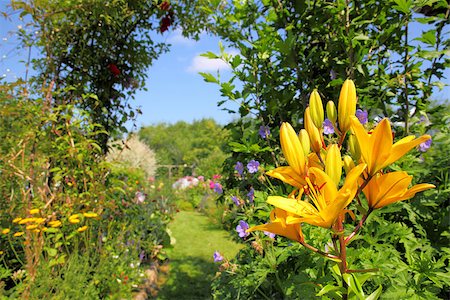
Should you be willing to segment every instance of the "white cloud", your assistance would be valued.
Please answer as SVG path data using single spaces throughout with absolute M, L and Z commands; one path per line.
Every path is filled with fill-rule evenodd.
M 187 38 L 182 35 L 182 33 L 181 29 L 175 29 L 177 30 L 173 31 L 167 39 L 167 42 L 173 45 L 178 45 L 191 46 L 195 45 L 196 41 L 192 39 Z
M 220 70 L 228 70 L 231 68 L 230 67 L 227 63 L 220 59 L 209 59 L 209 58 L 198 55 L 193 58 L 193 59 L 190 65 L 187 69 L 188 72 L 194 72 L 192 73 L 203 72 L 212 72 Z

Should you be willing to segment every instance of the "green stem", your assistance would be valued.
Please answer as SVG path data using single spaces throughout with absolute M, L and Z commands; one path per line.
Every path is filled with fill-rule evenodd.
M 301 244 L 308 249 L 316 253 L 334 261 L 340 261 L 340 257 L 322 251 L 317 248 L 314 247 L 303 241 L 300 241 Z
M 347 246 L 351 240 L 359 231 L 363 226 L 368 217 L 374 209 L 370 208 L 369 209 L 365 215 L 363 215 L 363 216 L 358 224 L 350 235 L 346 238 L 345 239 L 345 243 Z
M 24 265 L 24 264 L 22 260 L 20 258 L 18 254 L 15 249 L 15 248 L 12 243 L 11 240 L 10 236 L 8 234 L 8 240 L 11 248 L 16 258 L 23 267 Z
M 347 269 L 347 273 L 360 273 L 373 272 L 377 272 L 380 270 L 377 268 L 373 268 L 371 269 L 355 270 L 353 270 Z

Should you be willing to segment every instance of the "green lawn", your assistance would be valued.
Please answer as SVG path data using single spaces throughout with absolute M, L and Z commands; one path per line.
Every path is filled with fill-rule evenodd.
M 210 299 L 210 285 L 211 281 L 218 269 L 219 263 L 213 263 L 213 253 L 217 250 L 225 257 L 232 258 L 242 246 L 231 240 L 229 234 L 216 225 L 212 224 L 207 217 L 197 212 L 187 211 L 181 211 L 176 215 L 175 219 L 169 227 L 176 242 L 173 249 L 168 250 L 170 261 L 170 265 L 169 278 L 161 289 L 158 295 L 158 299 Z

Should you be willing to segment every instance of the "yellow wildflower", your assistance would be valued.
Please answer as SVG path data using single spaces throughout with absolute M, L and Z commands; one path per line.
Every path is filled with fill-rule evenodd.
M 45 222 L 46 219 L 44 218 L 35 218 L 34 223 L 37 224 L 43 224 L 41 223 Z
M 39 226 L 35 224 L 31 224 L 33 225 L 27 225 L 26 228 L 28 230 L 32 230 L 37 228 Z
M 93 218 L 98 217 L 98 214 L 93 212 L 89 212 L 87 213 L 83 213 L 84 217 L 89 218 Z
M 38 209 L 31 209 L 29 212 L 31 215 L 39 213 L 41 211 Z
M 82 232 L 86 230 L 87 230 L 88 226 L 84 226 L 77 229 L 78 232 Z
M 72 224 L 76 224 L 80 222 L 80 220 L 76 218 L 72 218 L 71 220 L 69 217 L 69 222 Z
M 16 234 L 15 232 L 13 236 L 16 237 L 22 236 L 24 233 L 25 232 L 16 232 Z
M 48 225 L 51 225 L 49 226 L 53 228 L 60 227 L 62 224 L 62 222 L 58 220 L 56 220 L 48 222 Z
M 10 229 L 8 228 L 6 228 L 2 230 L 2 234 L 6 234 L 5 235 L 9 233 L 10 231 Z
M 28 223 L 33 222 L 37 219 L 35 218 L 23 218 L 25 219 L 21 219 L 18 223 L 20 224 L 24 224 Z
M 351 125 L 357 139 L 361 153 L 361 158 L 367 165 L 367 171 L 371 177 L 372 176 L 382 169 L 388 166 L 396 161 L 406 154 L 410 150 L 421 143 L 431 138 L 429 135 L 424 135 L 418 138 L 414 139 L 414 136 L 408 136 L 393 144 L 393 140 L 391 128 L 389 121 L 385 117 L 376 127 L 370 136 L 356 117 L 351 117 Z
M 23 219 L 20 217 L 16 217 L 18 218 L 13 219 L 12 223 L 13 221 L 13 223 L 17 223 Z
M 409 190 L 408 188 L 412 180 L 412 176 L 403 171 L 398 171 L 384 174 L 376 174 L 369 182 L 363 190 L 368 202 L 370 208 L 377 209 L 383 207 L 392 203 L 409 199 L 415 196 L 416 193 L 436 187 L 431 184 L 419 184 L 412 186 Z

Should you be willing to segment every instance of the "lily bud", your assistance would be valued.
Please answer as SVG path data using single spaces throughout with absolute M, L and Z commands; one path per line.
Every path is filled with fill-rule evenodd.
M 319 94 L 316 89 L 314 89 L 310 96 L 309 103 L 311 117 L 314 124 L 317 128 L 321 128 L 324 121 L 324 115 L 323 104 Z
M 289 123 L 283 122 L 280 129 L 280 140 L 282 151 L 286 160 L 293 169 L 299 174 L 303 174 L 305 170 L 306 162 L 302 146 L 298 137 L 295 131 Z
M 344 169 L 347 175 L 350 171 L 350 170 L 354 168 L 355 166 L 353 159 L 348 155 L 345 155 L 343 158 L 343 163 Z
M 347 132 L 350 127 L 350 118 L 355 115 L 356 111 L 356 89 L 354 84 L 352 80 L 348 79 L 344 83 L 341 90 L 339 99 L 338 108 L 338 115 L 339 127 L 343 135 Z
M 310 109 L 308 106 L 305 110 L 304 119 L 305 127 L 310 139 L 310 146 L 315 153 L 320 153 L 320 151 L 322 147 L 322 140 L 321 135 L 318 128 L 315 126 L 312 120 L 310 113 Z
M 361 152 L 360 147 L 357 140 L 355 135 L 351 134 L 353 135 L 350 135 L 348 141 L 349 151 L 355 160 L 357 161 L 359 160 L 361 156 Z
M 310 139 L 308 133 L 305 129 L 301 129 L 298 135 L 299 139 L 303 149 L 305 156 L 307 156 L 310 152 Z
M 325 162 L 325 173 L 332 179 L 336 186 L 336 188 L 339 184 L 342 173 L 342 162 L 340 150 L 338 145 L 336 144 L 332 144 L 328 149 Z
M 337 110 L 335 105 L 333 101 L 328 101 L 327 105 L 326 106 L 327 118 L 334 124 L 336 123 L 337 119 Z

